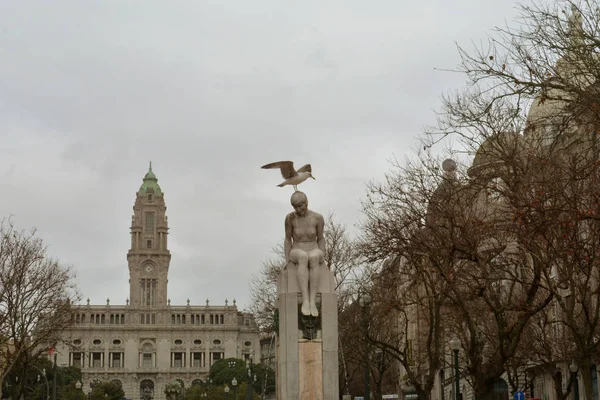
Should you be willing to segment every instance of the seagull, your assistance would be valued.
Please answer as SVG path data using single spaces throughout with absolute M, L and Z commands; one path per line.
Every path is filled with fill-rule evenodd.
M 315 179 L 312 174 L 311 165 L 307 164 L 302 167 L 296 171 L 294 168 L 292 161 L 280 161 L 267 164 L 261 167 L 263 169 L 272 169 L 279 168 L 283 177 L 285 181 L 276 186 L 281 187 L 288 185 L 292 185 L 295 191 L 297 191 L 297 185 L 305 181 L 308 177 Z

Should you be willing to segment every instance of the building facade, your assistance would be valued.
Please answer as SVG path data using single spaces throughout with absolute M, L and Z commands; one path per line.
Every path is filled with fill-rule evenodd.
M 258 328 L 252 315 L 238 310 L 235 299 L 231 304 L 226 299 L 223 305 L 211 305 L 207 299 L 206 304 L 200 305 L 172 305 L 167 293 L 168 274 L 171 256 L 168 246 L 168 221 L 164 196 L 151 166 L 136 196 L 131 226 L 131 246 L 127 256 L 129 272 L 130 292 L 125 305 L 113 305 L 108 298 L 105 305 L 86 304 L 74 307 L 74 325 L 66 334 L 65 343 L 57 347 L 58 365 L 81 367 L 84 393 L 88 393 L 96 382 L 113 382 L 123 387 L 127 399 L 140 399 L 143 393 L 151 392 L 154 399 L 165 399 L 164 388 L 176 381 L 185 388 L 207 379 L 210 367 L 214 362 L 224 358 L 234 357 L 247 359 L 252 354 L 260 360 L 260 346 Z

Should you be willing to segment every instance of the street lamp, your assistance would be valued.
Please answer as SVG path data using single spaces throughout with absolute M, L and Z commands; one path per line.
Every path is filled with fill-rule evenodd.
M 362 309 L 362 324 L 365 344 L 364 361 L 364 400 L 370 400 L 370 388 L 369 355 L 368 327 L 368 319 L 369 309 L 371 301 L 371 296 L 367 293 L 363 293 L 359 299 L 359 304 Z
M 455 400 L 460 400 L 460 380 L 459 371 L 458 354 L 461 347 L 461 343 L 459 339 L 455 337 L 449 341 L 450 348 L 454 352 L 455 380 Z
M 252 349 L 249 354 L 249 358 L 250 359 L 246 360 L 247 373 L 248 377 L 247 384 L 247 394 L 246 399 L 248 400 L 252 400 L 252 394 L 253 390 L 252 381 L 253 356 L 254 353 Z
M 579 394 L 578 373 L 578 366 L 575 362 L 574 359 L 569 367 L 569 369 L 572 374 L 572 380 L 574 395 L 574 400 L 579 400 Z
M 228 385 L 225 385 L 224 390 L 226 398 L 226 400 L 229 400 L 229 393 L 230 389 L 229 389 Z
M 238 383 L 235 377 L 234 377 L 231 382 L 233 387 L 234 394 L 233 395 L 235 400 L 237 399 L 237 383 Z
M 40 370 L 40 368 L 34 365 L 33 364 L 33 368 L 37 369 L 42 375 L 44 378 L 46 382 L 46 400 L 48 400 L 50 399 L 49 390 L 49 383 L 46 374 L 45 368 L 44 368 Z M 39 376 L 41 375 L 38 375 L 38 382 L 39 380 Z
M 77 390 L 77 400 L 81 400 L 80 397 L 80 393 L 82 385 L 81 381 L 77 381 L 75 384 L 75 386 Z M 38 376 L 38 381 L 39 379 L 39 374 Z

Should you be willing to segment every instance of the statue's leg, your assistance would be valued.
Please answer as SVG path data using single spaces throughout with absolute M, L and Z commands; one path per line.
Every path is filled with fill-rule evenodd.
M 301 311 L 303 315 L 310 315 L 309 284 L 309 256 L 305 251 L 297 249 L 293 249 L 290 253 L 290 259 L 297 263 L 297 278 L 302 297 L 302 302 Z
M 310 314 L 315 317 L 319 316 L 318 310 L 316 304 L 316 297 L 319 286 L 320 276 L 321 272 L 320 268 L 323 257 L 321 250 L 319 250 L 309 252 L 309 288 L 310 310 Z

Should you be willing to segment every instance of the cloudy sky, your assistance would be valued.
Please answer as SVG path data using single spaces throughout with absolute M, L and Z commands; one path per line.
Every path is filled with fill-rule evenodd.
M 441 93 L 463 86 L 461 75 L 434 70 L 454 67 L 458 61 L 455 42 L 468 46 L 481 41 L 488 30 L 517 15 L 513 1 L 469 0 L 328 0 L 284 1 L 278 0 L 112 1 L 14 0 L 0 2 L 0 217 L 10 217 L 21 228 L 36 227 L 52 255 L 75 268 L 84 297 L 102 305 L 109 296 L 113 304 L 124 304 L 129 292 L 126 254 L 130 244 L 129 228 L 135 195 L 151 159 L 168 207 L 171 254 L 169 296 L 174 304 L 195 303 L 221 304 L 236 297 L 241 308 L 249 304 L 248 280 L 283 237 L 283 218 L 291 209 L 289 199 L 292 189 L 275 187 L 282 180 L 278 172 L 260 170 L 262 164 L 283 159 L 293 160 L 298 166 L 311 162 L 316 180 L 301 185 L 309 197 L 311 208 L 326 215 L 331 212 L 355 234 L 366 182 L 383 178 L 392 157 L 402 158 L 416 149 L 423 125 L 433 122 Z

